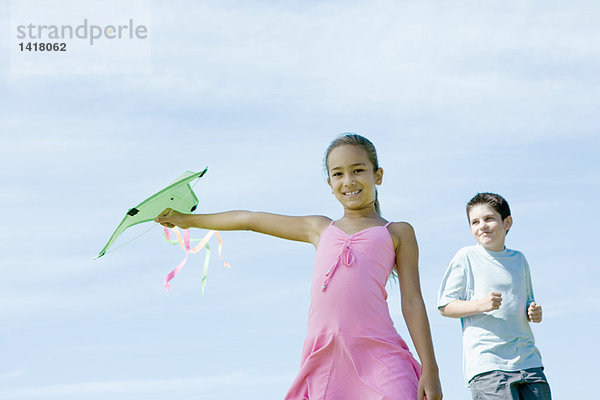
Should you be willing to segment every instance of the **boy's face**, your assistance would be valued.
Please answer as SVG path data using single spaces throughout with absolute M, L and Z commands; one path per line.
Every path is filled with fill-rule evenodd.
M 469 219 L 471 232 L 479 244 L 488 250 L 493 251 L 502 251 L 505 246 L 505 239 L 506 233 L 512 225 L 512 218 L 510 215 L 503 221 L 500 214 L 487 204 L 479 204 L 472 207 L 469 212 Z

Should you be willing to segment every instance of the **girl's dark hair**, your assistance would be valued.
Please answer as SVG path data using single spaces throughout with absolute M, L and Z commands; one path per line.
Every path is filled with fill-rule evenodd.
M 328 158 L 332 150 L 337 147 L 344 145 L 352 145 L 361 147 L 367 154 L 369 160 L 373 166 L 375 172 L 379 167 L 377 153 L 375 147 L 371 141 L 360 135 L 352 133 L 345 133 L 333 140 L 326 149 L 324 160 L 324 168 L 328 178 L 329 178 L 328 163 Z M 375 198 L 374 207 L 376 212 L 381 216 L 381 211 L 376 188 L 375 191 Z
M 469 219 L 469 213 L 472 208 L 477 205 L 484 204 L 489 206 L 493 209 L 500 214 L 503 221 L 509 216 L 511 215 L 510 209 L 507 201 L 501 196 L 495 193 L 483 192 L 476 195 L 467 203 L 466 208 L 467 216 Z

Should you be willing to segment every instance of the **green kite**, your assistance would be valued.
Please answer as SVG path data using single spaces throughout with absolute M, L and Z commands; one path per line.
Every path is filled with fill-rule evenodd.
M 146 222 L 153 221 L 164 209 L 169 208 L 184 213 L 189 213 L 194 211 L 198 204 L 198 199 L 190 186 L 190 182 L 203 176 L 207 172 L 207 167 L 202 172 L 194 172 L 188 171 L 183 174 L 168 186 L 148 198 L 135 207 L 129 209 L 121 222 L 112 235 L 107 243 L 95 259 L 102 257 L 125 230 L 133 226 Z

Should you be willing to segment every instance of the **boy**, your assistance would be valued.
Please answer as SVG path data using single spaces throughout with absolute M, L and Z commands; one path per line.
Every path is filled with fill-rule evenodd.
M 529 322 L 542 322 L 542 308 L 535 303 L 528 264 L 522 252 L 505 248 L 505 237 L 513 222 L 508 204 L 503 197 L 492 193 L 479 193 L 469 201 L 466 208 L 471 231 L 478 244 L 460 249 L 452 260 L 443 278 L 438 298 L 438 309 L 444 317 L 461 318 L 463 334 L 463 370 L 467 384 L 471 389 L 473 400 L 530 400 L 551 400 L 550 389 L 544 374 L 540 353 L 535 344 Z

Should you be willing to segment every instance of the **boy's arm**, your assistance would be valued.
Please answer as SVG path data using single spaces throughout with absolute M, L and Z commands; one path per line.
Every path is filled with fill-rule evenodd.
M 527 301 L 528 305 L 527 310 L 527 317 L 530 322 L 538 323 L 542 321 L 542 307 L 535 302 L 533 292 L 532 282 L 530 270 L 529 265 L 524 255 L 523 258 L 525 270 L 525 276 L 527 288 Z
M 212 214 L 183 214 L 171 209 L 166 209 L 154 221 L 171 228 L 175 226 L 185 229 L 193 227 L 197 228 L 217 230 L 249 230 L 285 239 L 311 243 L 316 246 L 322 231 L 332 220 L 322 216 L 307 216 L 295 217 L 262 212 L 240 211 L 231 211 Z
M 497 292 L 490 292 L 481 299 L 467 300 L 456 300 L 452 301 L 446 305 L 438 308 L 441 314 L 446 317 L 459 318 L 482 313 L 499 309 L 502 301 L 501 293 Z

